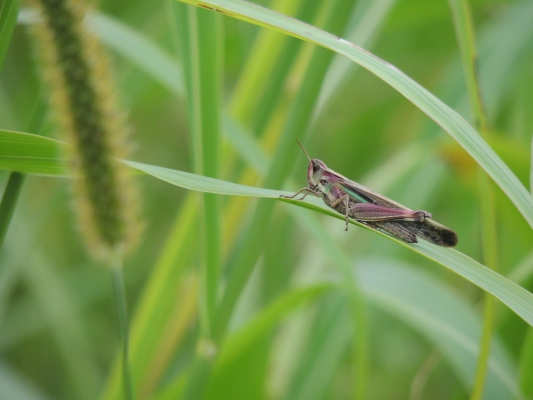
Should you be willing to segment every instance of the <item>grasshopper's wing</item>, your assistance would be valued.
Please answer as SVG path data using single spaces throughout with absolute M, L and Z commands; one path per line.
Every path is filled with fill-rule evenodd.
M 394 236 L 399 238 L 408 243 L 417 243 L 418 241 L 416 237 L 416 234 L 396 221 L 382 221 L 384 222 L 379 222 L 365 223 L 366 225 L 375 229 L 384 231 Z
M 456 232 L 440 224 L 433 220 L 428 218 L 423 221 L 404 221 L 400 220 L 396 221 L 386 221 L 366 223 L 369 226 L 389 233 L 409 243 L 417 243 L 417 236 L 437 245 L 445 247 L 453 247 L 457 245 L 458 241 Z
M 356 202 L 368 203 L 380 205 L 392 208 L 407 210 L 412 210 L 408 208 L 356 182 L 350 180 L 342 176 L 343 179 L 338 182 L 344 192 L 347 194 Z
M 458 239 L 456 232 L 437 222 L 431 219 L 426 219 L 423 221 L 396 221 L 394 222 L 404 227 L 408 230 L 425 239 L 435 244 L 446 247 L 453 247 L 457 245 Z

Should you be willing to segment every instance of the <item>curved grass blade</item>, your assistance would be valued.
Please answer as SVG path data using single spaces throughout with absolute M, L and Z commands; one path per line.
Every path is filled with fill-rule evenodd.
M 490 292 L 527 322 L 533 326 L 533 295 L 521 287 L 458 251 L 439 247 L 425 241 L 414 244 L 408 244 L 381 232 L 376 233 L 388 238 L 452 270 L 486 291 Z M 301 201 L 289 199 L 279 199 L 279 195 L 286 195 L 291 192 L 250 187 L 184 172 L 130 161 L 124 161 L 125 164 L 170 183 L 193 190 L 206 191 L 219 194 L 264 197 L 268 197 L 287 202 L 319 212 L 343 220 L 343 216 L 332 211 L 319 198 L 312 198 Z M 352 224 L 371 230 L 372 229 L 350 219 Z
M 43 175 L 66 175 L 65 161 L 61 155 L 62 147 L 67 146 L 65 143 L 52 139 L 32 134 L 4 130 L 0 130 L 0 169 L 5 169 L 20 172 Z
M 445 282 L 414 266 L 400 263 L 392 257 L 380 257 L 362 258 L 356 257 L 355 266 L 353 256 L 348 260 L 350 273 L 353 274 L 367 302 L 381 308 L 399 319 L 419 332 L 441 350 L 440 354 L 448 360 L 457 376 L 468 390 L 472 385 L 481 329 L 480 319 L 476 311 L 461 297 L 453 293 Z M 338 267 L 345 263 L 342 258 L 346 251 L 331 235 L 317 234 L 323 227 L 317 218 L 310 218 L 303 210 L 295 209 L 290 213 L 295 215 L 301 231 L 306 232 L 313 243 L 309 243 L 308 248 L 311 253 L 306 255 L 307 262 L 297 268 L 307 271 L 315 269 L 315 265 L 334 264 Z M 508 352 L 496 336 L 493 342 L 489 365 L 490 385 L 485 392 L 487 399 L 514 398 L 521 398 L 516 380 L 516 366 Z M 343 284 L 347 279 L 341 267 L 338 275 Z M 323 276 L 307 276 L 306 281 L 319 279 Z M 312 360 L 308 364 L 320 364 L 323 360 Z M 312 330 L 313 326 L 307 326 L 303 330 Z M 513 396 L 508 393 L 518 394 Z
M 456 112 L 397 68 L 365 50 L 345 40 L 315 27 L 281 14 L 241 0 L 212 0 L 208 1 L 180 0 L 181 1 L 216 11 L 235 18 L 261 26 L 272 28 L 287 34 L 329 49 L 350 59 L 376 75 L 395 89 L 414 104 L 446 131 L 468 152 L 502 189 L 533 228 L 533 199 L 523 185 L 508 167 L 469 124 Z
M 216 369 L 222 369 L 234 359 L 238 358 L 241 353 L 253 349 L 254 344 L 267 334 L 278 325 L 281 319 L 298 308 L 314 300 L 324 294 L 336 288 L 336 285 L 329 283 L 321 283 L 306 287 L 293 289 L 280 296 L 273 302 L 252 319 L 243 327 L 229 337 L 223 344 L 221 348 L 220 358 L 218 359 Z
M 481 323 L 474 309 L 450 290 L 445 284 L 421 270 L 417 270 L 387 258 L 370 258 L 361 262 L 356 269 L 358 280 L 370 303 L 393 315 L 406 324 L 413 327 L 437 347 L 441 350 L 448 363 L 452 365 L 456 375 L 466 388 L 471 388 L 481 327 Z M 293 289 L 282 295 L 226 339 L 221 348 L 220 356 L 215 367 L 215 374 L 220 373 L 236 363 L 243 352 L 253 351 L 255 345 L 279 325 L 283 318 L 317 297 L 338 290 L 346 289 L 344 285 L 339 285 L 329 282 Z M 493 343 L 493 351 L 490 359 L 486 395 L 486 399 L 516 398 L 523 399 L 516 381 L 516 368 L 509 353 L 502 343 L 496 338 Z M 319 352 L 305 368 L 304 375 L 323 374 L 337 367 L 343 357 Z M 336 345 L 345 348 L 348 344 L 348 335 L 342 335 L 342 341 Z M 311 381 L 311 385 L 315 391 L 324 381 L 321 377 L 320 382 Z M 174 390 L 171 383 L 168 390 L 176 395 L 182 390 L 178 385 Z M 345 327 L 345 315 L 338 322 Z M 338 339 L 338 332 L 331 331 L 331 335 Z M 176 385 L 183 377 L 178 377 L 175 381 Z M 308 386 L 299 389 L 309 390 Z
M 11 40 L 12 33 L 16 24 L 18 14 L 20 6 L 20 2 L 17 0 L 5 0 L 0 5 L 0 68 L 1 68 Z
M 350 223 L 372 231 L 420 254 L 454 271 L 484 290 L 489 292 L 499 299 L 528 323 L 533 326 L 533 295 L 518 285 L 456 250 L 441 248 L 424 241 L 409 245 L 386 234 L 376 231 L 350 219 Z M 258 188 L 242 185 L 171 169 L 125 160 L 126 165 L 170 183 L 187 189 L 218 194 L 272 198 L 281 201 L 291 203 L 306 208 L 343 220 L 344 217 L 330 209 L 318 198 L 306 198 L 305 202 L 289 199 L 279 199 L 279 195 L 289 195 L 293 192 Z M 27 163 L 22 162 L 24 167 L 32 166 L 32 173 L 43 173 L 43 170 L 33 166 L 33 158 L 43 156 L 57 154 L 50 150 L 58 149 L 60 145 L 65 145 L 60 142 L 34 135 L 5 131 L 0 131 L 0 148 L 3 154 L 10 155 L 4 149 L 2 138 L 10 138 L 12 143 L 14 135 L 22 137 L 22 142 L 31 150 L 39 149 Z M 9 158 L 0 157 L 0 166 L 9 164 Z M 23 155 L 22 149 L 16 147 L 11 147 L 19 156 Z M 21 160 L 15 157 L 16 162 Z
M 479 343 L 482 332 L 480 318 L 472 307 L 440 281 L 423 271 L 400 264 L 396 260 L 384 258 L 373 258 L 361 262 L 357 271 L 361 286 L 371 302 L 409 325 L 414 327 L 439 348 L 453 368 L 458 377 L 469 390 L 473 386 Z M 494 338 L 488 363 L 487 378 L 485 389 L 485 399 L 522 398 L 517 382 L 516 368 L 509 353 L 498 339 Z
M 93 11 L 87 15 L 85 21 L 90 31 L 98 37 L 101 41 L 152 76 L 164 86 L 179 96 L 184 96 L 185 88 L 182 70 L 180 64 L 165 52 L 151 42 L 143 35 L 121 22 L 102 13 Z

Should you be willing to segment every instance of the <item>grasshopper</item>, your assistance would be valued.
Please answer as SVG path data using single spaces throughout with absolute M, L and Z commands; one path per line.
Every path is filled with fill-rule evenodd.
M 297 200 L 302 200 L 309 194 L 319 197 L 331 208 L 345 216 L 346 226 L 345 230 L 348 230 L 349 217 L 374 229 L 386 232 L 409 243 L 418 243 L 417 236 L 437 245 L 447 247 L 454 247 L 458 241 L 457 234 L 452 230 L 432 220 L 432 214 L 422 210 L 412 210 L 358 183 L 348 179 L 327 167 L 321 160 L 310 158 L 301 143 L 297 140 L 309 161 L 307 176 L 308 185 L 293 195 L 279 197 L 294 199 L 303 192 L 303 197 Z

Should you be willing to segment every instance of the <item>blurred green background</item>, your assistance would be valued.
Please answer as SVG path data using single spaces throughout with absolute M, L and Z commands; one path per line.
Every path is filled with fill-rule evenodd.
M 344 222 L 278 202 L 253 250 L 247 238 L 257 205 L 269 200 L 216 196 L 220 234 L 218 300 L 239 259 L 258 251 L 252 274 L 235 309 L 217 357 L 206 374 L 199 374 L 204 399 L 349 399 L 363 385 L 368 399 L 461 399 L 470 397 L 483 314 L 483 293 L 458 275 L 372 232 L 352 226 L 345 234 Z M 199 9 L 219 21 L 220 29 L 212 32 L 222 47 L 219 113 L 225 132 L 234 129 L 261 146 L 266 160 L 276 164 L 287 161 L 269 158 L 296 106 L 308 109 L 306 120 L 295 124 L 308 152 L 338 172 L 408 206 L 430 211 L 436 219 L 459 234 L 458 250 L 483 263 L 478 173 L 475 162 L 429 118 L 379 78 L 326 50 L 227 16 Z M 119 348 L 110 272 L 87 257 L 74 222 L 67 179 L 28 175 L 0 256 L 0 399 L 37 399 L 120 398 L 115 364 Z M 132 370 L 138 398 L 176 399 L 189 387 L 202 346 L 198 304 L 206 253 L 199 195 L 147 176 L 139 177 L 146 230 L 139 247 L 125 262 L 124 270 L 132 325 Z M 186 91 L 187 64 L 182 22 L 188 6 L 172 3 L 101 1 L 88 26 L 106 45 L 112 58 L 118 91 L 134 132 L 135 161 L 196 173 Z M 391 63 L 472 122 L 449 3 L 442 0 L 278 1 L 255 2 L 338 34 Z M 529 187 L 531 135 L 533 128 L 533 9 L 531 1 L 470 1 L 478 48 L 480 80 L 489 126 L 487 141 L 525 185 Z M 27 30 L 28 10 L 23 8 L 0 73 L 0 128 L 27 132 L 28 122 L 43 93 L 31 38 Z M 491 366 L 484 398 L 519 398 L 533 393 L 528 384 L 532 351 L 526 323 L 504 306 L 497 306 L 495 316 Z M 495 184 L 498 271 L 530 290 L 533 276 L 533 234 L 525 220 Z M 249 161 L 255 157 L 250 147 L 237 148 L 227 132 L 221 136 L 213 166 L 220 179 L 263 187 L 265 174 Z M 306 160 L 295 142 L 287 150 L 295 164 L 286 170 L 285 189 L 295 191 L 306 185 Z M 37 133 L 57 138 L 47 118 Z M 10 173 L 0 170 L 0 185 L 4 187 Z M 352 284 L 345 281 L 354 273 L 357 277 Z M 337 244 L 328 252 L 323 243 Z M 345 282 L 331 289 L 329 282 Z

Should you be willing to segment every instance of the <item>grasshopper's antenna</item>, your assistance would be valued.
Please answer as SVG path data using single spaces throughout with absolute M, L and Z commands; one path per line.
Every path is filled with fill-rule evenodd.
M 302 145 L 299 141 L 300 140 L 296 139 L 297 142 L 302 149 L 309 161 L 311 162 L 311 160 L 309 156 L 306 151 Z

